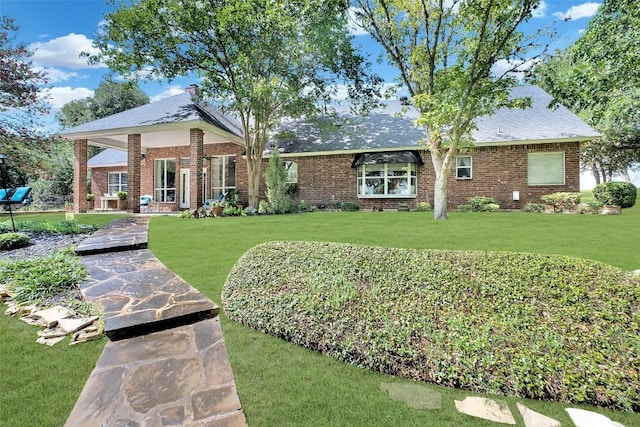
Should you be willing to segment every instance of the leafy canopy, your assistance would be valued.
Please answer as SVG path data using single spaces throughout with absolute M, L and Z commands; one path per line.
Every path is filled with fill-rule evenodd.
M 540 0 L 460 0 L 444 1 L 356 0 L 356 15 L 362 25 L 385 50 L 388 62 L 397 67 L 400 75 L 399 83 L 405 86 L 421 116 L 415 123 L 426 130 L 426 145 L 430 152 L 436 175 L 434 198 L 434 216 L 439 219 L 446 219 L 447 199 L 447 180 L 458 149 L 471 143 L 471 132 L 476 118 L 495 112 L 500 107 L 525 107 L 530 102 L 526 99 L 510 99 L 508 90 L 517 84 L 517 79 L 507 72 L 499 76 L 492 75 L 492 69 L 500 60 L 512 64 L 509 71 L 516 71 L 534 48 L 540 47 L 536 41 L 537 35 L 527 36 L 518 30 L 519 25 L 530 18 L 534 9 L 539 6 Z
M 16 42 L 14 34 L 18 29 L 12 18 L 0 15 L 0 154 L 7 156 L 7 167 L 11 182 L 3 185 L 13 186 L 24 183 L 38 173 L 47 163 L 47 154 L 54 152 L 58 146 L 57 142 L 50 139 L 41 131 L 42 124 L 37 120 L 49 110 L 43 92 L 47 82 L 44 72 L 34 70 L 29 58 L 33 53 L 22 43 Z
M 583 168 L 592 169 L 598 180 L 609 181 L 615 172 L 631 167 L 637 168 L 640 157 L 640 74 L 637 67 L 637 62 L 640 55 L 640 46 L 637 42 L 640 37 L 640 11 L 635 0 L 605 0 L 599 9 L 598 13 L 590 22 L 583 36 L 565 51 L 559 52 L 537 68 L 534 75 L 535 81 L 552 95 L 556 101 L 566 105 L 597 129 L 603 135 L 602 140 L 588 144 L 582 152 Z
M 107 15 L 104 31 L 94 42 L 102 54 L 91 59 L 95 61 L 104 60 L 113 70 L 128 76 L 152 79 L 164 78 L 169 79 L 194 73 L 202 78 L 203 91 L 213 97 L 227 111 L 237 115 L 243 128 L 249 178 L 249 200 L 252 205 L 257 204 L 260 175 L 259 165 L 268 137 L 267 131 L 281 118 L 315 114 L 318 99 L 327 99 L 337 90 L 338 84 L 346 84 L 351 97 L 363 106 L 375 90 L 377 79 L 364 76 L 365 59 L 355 51 L 346 31 L 348 1 L 294 0 L 285 2 L 269 0 L 217 0 L 199 1 L 147 0 L 137 3 L 126 2 L 119 4 L 119 9 Z

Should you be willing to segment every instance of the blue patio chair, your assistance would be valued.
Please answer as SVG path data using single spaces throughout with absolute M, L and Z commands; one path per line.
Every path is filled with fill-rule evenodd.
M 152 196 L 148 195 L 142 195 L 144 196 L 140 196 L 140 206 L 141 210 L 149 211 L 150 205 L 152 200 Z
M 0 189 L 0 203 L 5 204 L 23 204 L 27 201 L 30 201 L 30 195 L 32 188 L 30 187 L 19 187 L 15 189 Z M 7 200 L 7 190 L 10 196 Z

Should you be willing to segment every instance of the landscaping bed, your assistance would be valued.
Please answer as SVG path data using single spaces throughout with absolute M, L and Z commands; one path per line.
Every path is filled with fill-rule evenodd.
M 225 315 L 243 324 L 350 363 L 399 376 L 477 391 L 540 399 L 591 404 L 634 411 L 640 410 L 640 355 L 640 279 L 620 269 L 594 261 L 560 256 L 497 252 L 400 249 L 317 242 L 272 242 L 256 246 L 243 255 L 229 274 L 222 295 Z

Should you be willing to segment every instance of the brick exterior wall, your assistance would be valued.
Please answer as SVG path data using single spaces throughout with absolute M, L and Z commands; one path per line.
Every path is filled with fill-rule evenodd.
M 87 212 L 88 203 L 86 199 L 87 191 L 87 180 L 88 176 L 87 159 L 87 148 L 88 146 L 86 138 L 79 140 L 74 140 L 74 164 L 73 187 L 73 211 L 76 213 L 82 213 Z
M 453 209 L 462 204 L 466 204 L 469 197 L 482 195 L 494 198 L 503 209 L 522 209 L 527 202 L 539 203 L 542 195 L 562 191 L 579 192 L 579 142 L 478 147 L 465 154 L 473 158 L 472 180 L 456 180 L 454 166 L 449 179 L 449 208 Z M 310 205 L 323 204 L 330 208 L 334 200 L 357 202 L 362 210 L 375 208 L 394 209 L 407 202 L 411 208 L 418 201 L 427 201 L 433 205 L 433 191 L 434 173 L 429 153 L 421 150 L 424 165 L 417 167 L 417 198 L 381 198 L 372 199 L 358 198 L 356 186 L 357 169 L 351 167 L 355 154 L 345 154 L 314 156 L 295 156 L 283 155 L 283 161 L 294 161 L 298 163 L 298 192 L 295 199 L 306 201 Z M 565 185 L 528 186 L 527 155 L 531 152 L 565 152 Z M 203 167 L 207 168 L 206 195 L 210 194 L 211 176 L 211 156 L 236 155 L 236 186 L 239 192 L 241 204 L 247 204 L 248 190 L 246 161 L 243 155 L 243 147 L 232 143 L 208 144 L 203 146 Z M 141 194 L 154 195 L 153 182 L 154 159 L 170 158 L 176 160 L 176 186 L 179 187 L 179 158 L 190 157 L 190 146 L 147 149 L 145 158 L 141 163 Z M 106 191 L 106 172 L 95 168 L 93 173 L 94 193 L 96 197 Z M 177 199 L 175 203 L 164 203 L 156 205 L 154 209 L 161 211 L 174 211 L 178 209 Z M 269 161 L 265 158 L 262 163 L 260 195 L 263 199 L 266 190 L 263 176 Z M 513 191 L 519 191 L 519 201 L 513 201 Z M 196 207 L 192 196 L 192 209 Z M 180 194 L 176 187 L 176 195 Z
M 91 191 L 95 197 L 94 208 L 100 208 L 100 199 L 104 194 L 108 192 L 108 174 L 111 172 L 128 172 L 128 168 L 125 166 L 120 167 L 95 167 L 91 169 Z M 107 207 L 111 209 L 117 209 L 117 201 L 109 201 Z
M 140 213 L 140 202 L 141 156 L 141 134 L 133 134 L 128 136 L 128 154 L 127 197 L 127 211 L 133 213 Z
M 454 166 L 449 179 L 449 208 L 454 209 L 458 206 L 467 203 L 469 196 L 492 196 L 503 209 L 522 209 L 527 202 L 539 203 L 542 195 L 560 191 L 579 192 L 579 143 L 571 143 L 519 145 L 485 147 L 477 147 L 467 154 L 473 158 L 473 177 L 469 180 L 457 180 Z M 330 156 L 289 156 L 283 157 L 283 161 L 294 161 L 298 163 L 298 200 L 304 200 L 311 205 L 322 204 L 330 206 L 334 199 L 342 202 L 349 201 L 358 203 L 361 209 L 370 209 L 374 207 L 394 209 L 407 202 L 411 208 L 418 201 L 426 201 L 433 205 L 433 188 L 435 176 L 429 153 L 425 151 L 420 151 L 425 165 L 418 166 L 417 195 L 415 199 L 397 198 L 358 198 L 356 186 L 357 170 L 351 166 L 354 156 L 345 154 Z M 527 154 L 531 152 L 565 152 L 565 185 L 528 186 Z M 513 201 L 513 191 L 519 191 L 519 201 Z

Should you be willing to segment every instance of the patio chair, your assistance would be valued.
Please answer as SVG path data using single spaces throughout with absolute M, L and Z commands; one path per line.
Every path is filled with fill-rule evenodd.
M 140 196 L 140 207 L 141 211 L 143 210 L 147 212 L 149 211 L 151 202 L 152 202 L 152 196 L 148 195 L 142 195 L 144 196 Z
M 4 205 L 12 204 L 12 205 L 29 203 L 31 199 L 30 200 L 31 187 L 19 187 L 15 189 L 0 189 L 0 203 Z M 8 192 L 9 197 L 7 200 L 7 193 Z

